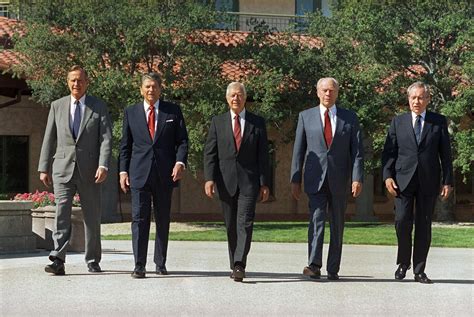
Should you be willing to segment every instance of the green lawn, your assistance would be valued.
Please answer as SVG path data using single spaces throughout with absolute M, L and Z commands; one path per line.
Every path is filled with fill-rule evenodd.
M 345 223 L 344 244 L 351 244 L 382 245 L 396 245 L 396 238 L 394 224 L 372 223 Z M 253 241 L 262 242 L 282 242 L 286 243 L 303 242 L 307 242 L 307 223 L 303 222 L 259 222 L 254 225 Z M 474 227 L 433 227 L 432 234 L 432 246 L 441 247 L 459 247 L 474 248 Z M 207 229 L 204 231 L 188 231 L 170 232 L 170 240 L 183 241 L 226 241 L 226 236 L 225 229 L 222 223 L 193 223 L 193 225 L 200 226 Z M 131 240 L 131 234 L 123 235 L 103 236 L 103 239 L 114 240 Z M 325 236 L 325 242 L 329 242 L 329 229 L 326 225 Z M 154 235 L 150 235 L 150 239 L 154 239 Z

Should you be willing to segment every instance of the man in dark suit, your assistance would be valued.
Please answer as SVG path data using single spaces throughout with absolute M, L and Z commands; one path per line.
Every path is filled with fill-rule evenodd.
M 399 266 L 395 273 L 395 279 L 400 280 L 404 279 L 411 262 L 413 221 L 415 221 L 415 230 L 413 254 L 413 268 L 415 276 L 415 280 L 421 283 L 432 283 L 425 273 L 426 261 L 431 241 L 431 222 L 437 196 L 439 191 L 442 199 L 447 199 L 452 191 L 453 176 L 451 150 L 446 117 L 426 110 L 430 100 L 429 86 L 421 82 L 416 82 L 407 89 L 409 105 L 411 112 L 397 116 L 391 121 L 382 156 L 383 178 L 388 192 L 395 196 L 395 225 L 398 243 L 397 263 Z M 442 169 L 442 185 L 440 193 L 441 171 Z
M 161 77 L 156 73 L 150 73 L 142 76 L 142 81 L 140 91 L 144 101 L 127 108 L 124 113 L 122 139 L 120 149 L 120 186 L 125 193 L 131 188 L 132 208 L 132 239 L 135 267 L 131 277 L 138 278 L 144 278 L 146 273 L 146 264 L 152 200 L 156 225 L 156 232 L 154 258 L 157 274 L 164 275 L 168 274 L 166 267 L 166 261 L 169 231 L 172 190 L 182 176 L 187 161 L 188 149 L 188 137 L 183 116 L 179 106 L 159 99 L 161 94 Z
M 104 102 L 92 96 L 86 95 L 86 91 L 89 83 L 86 71 L 81 67 L 76 65 L 70 68 L 67 77 L 67 82 L 71 94 L 52 102 L 49 114 L 41 151 L 38 169 L 40 173 L 40 180 L 48 187 L 53 183 L 56 204 L 55 229 L 53 234 L 54 248 L 48 257 L 53 263 L 45 267 L 45 271 L 57 275 L 65 275 L 64 263 L 71 233 L 71 217 L 73 196 L 79 191 L 85 227 L 85 258 L 89 271 L 94 273 L 101 272 L 99 264 L 101 257 L 100 224 L 101 219 L 100 198 L 100 184 L 106 179 L 111 153 L 111 126 L 107 107 Z
M 213 118 L 210 127 L 204 151 L 205 194 L 212 199 L 216 189 L 222 206 L 227 233 L 230 267 L 232 271 L 231 276 L 236 282 L 241 282 L 245 276 L 246 262 L 251 243 L 256 204 L 258 197 L 263 202 L 267 201 L 269 196 L 269 189 L 267 185 L 269 166 L 267 132 L 264 118 L 245 110 L 246 92 L 244 85 L 238 82 L 233 82 L 227 86 L 226 97 L 230 110 Z
M 308 231 L 308 265 L 303 269 L 303 274 L 312 278 L 319 279 L 321 274 L 323 241 L 326 216 L 328 214 L 330 222 L 330 237 L 329 252 L 327 260 L 327 278 L 331 280 L 339 280 L 338 272 L 340 268 L 343 240 L 344 218 L 347 202 L 349 184 L 352 180 L 351 191 L 354 198 L 361 194 L 363 177 L 363 152 L 362 137 L 357 116 L 354 112 L 335 106 L 339 88 L 338 82 L 333 78 L 321 78 L 317 84 L 317 94 L 320 100 L 320 105 L 301 112 L 299 116 L 294 145 L 291 170 L 292 195 L 296 200 L 300 200 L 302 178 L 304 178 L 304 187 L 309 199 L 309 205 L 310 219 Z

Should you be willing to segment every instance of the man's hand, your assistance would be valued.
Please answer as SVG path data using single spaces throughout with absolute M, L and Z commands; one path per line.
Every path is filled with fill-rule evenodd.
M 120 186 L 123 192 L 126 193 L 127 193 L 128 190 L 130 185 L 128 173 L 124 172 L 120 173 Z
M 443 185 L 442 189 L 441 190 L 440 195 L 443 201 L 447 200 L 453 189 L 450 185 Z
M 291 183 L 291 191 L 292 195 L 295 200 L 299 200 L 301 195 L 301 183 Z
M 269 198 L 270 191 L 268 187 L 266 186 L 261 186 L 260 189 L 260 199 L 262 203 L 267 201 Z
M 51 184 L 51 178 L 47 172 L 40 172 L 40 179 L 43 184 L 47 187 L 49 187 Z
M 213 196 L 215 192 L 215 185 L 214 181 L 206 181 L 204 186 L 205 192 L 205 193 L 209 198 L 213 198 Z
M 358 197 L 361 194 L 362 190 L 362 183 L 357 181 L 353 181 L 355 182 L 352 182 L 351 191 L 354 198 Z
M 182 164 L 176 163 L 173 169 L 171 176 L 173 177 L 173 181 L 175 182 L 181 179 L 183 175 L 184 167 Z
M 392 178 L 387 178 L 385 181 L 385 185 L 387 189 L 391 195 L 396 196 L 398 195 L 398 187 L 396 184 L 394 179 Z
M 107 173 L 108 173 L 106 169 L 102 167 L 98 167 L 98 168 L 95 175 L 95 183 L 100 183 L 104 182 L 107 177 Z

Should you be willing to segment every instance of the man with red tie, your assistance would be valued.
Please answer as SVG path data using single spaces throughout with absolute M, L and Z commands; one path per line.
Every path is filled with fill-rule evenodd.
M 208 197 L 212 198 L 216 190 L 221 201 L 227 233 L 230 265 L 232 272 L 230 277 L 240 283 L 245 276 L 246 262 L 251 243 L 256 204 L 259 197 L 263 203 L 269 198 L 268 178 L 269 165 L 268 152 L 268 144 L 265 120 L 245 109 L 246 97 L 246 91 L 244 85 L 238 82 L 233 82 L 227 86 L 226 97 L 230 111 L 224 113 L 213 118 L 210 127 L 204 151 L 204 164 L 205 192 Z
M 142 76 L 140 91 L 144 101 L 127 108 L 124 114 L 122 138 L 120 148 L 120 184 L 123 191 L 131 190 L 132 206 L 132 241 L 135 263 L 135 267 L 132 274 L 133 278 L 144 278 L 146 273 L 146 264 L 152 200 L 156 225 L 156 231 L 154 261 L 156 265 L 156 274 L 167 275 L 166 262 L 170 217 L 171 198 L 173 189 L 181 178 L 187 161 L 188 149 L 188 137 L 183 116 L 179 106 L 159 99 L 161 94 L 161 77 L 156 73 L 150 73 Z
M 312 278 L 319 279 L 321 275 L 323 242 L 326 216 L 330 219 L 330 241 L 327 262 L 327 279 L 332 280 L 338 280 L 342 252 L 344 221 L 344 216 L 347 204 L 348 189 L 351 188 L 352 197 L 358 197 L 362 190 L 363 172 L 363 152 L 362 137 L 357 116 L 353 112 L 335 105 L 338 95 L 339 85 L 335 78 L 321 78 L 317 84 L 317 94 L 320 101 L 320 105 L 301 112 L 299 116 L 294 145 L 291 170 L 292 196 L 299 201 L 301 194 L 301 182 L 304 181 L 304 188 L 309 200 L 309 212 L 310 218 L 308 232 L 308 265 L 303 269 L 303 274 Z

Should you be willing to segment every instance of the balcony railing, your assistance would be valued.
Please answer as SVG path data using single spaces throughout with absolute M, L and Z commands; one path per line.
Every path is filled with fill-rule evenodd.
M 254 13 L 232 12 L 228 12 L 222 15 L 222 21 L 216 25 L 216 29 L 247 31 L 257 31 L 280 32 L 290 31 L 291 32 L 306 32 L 308 28 L 308 20 L 305 16 L 287 15 L 276 14 Z

